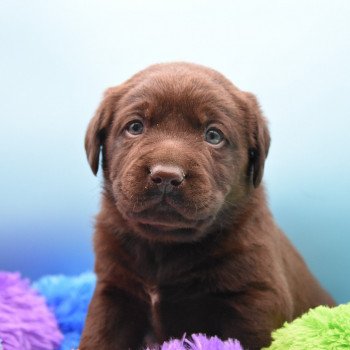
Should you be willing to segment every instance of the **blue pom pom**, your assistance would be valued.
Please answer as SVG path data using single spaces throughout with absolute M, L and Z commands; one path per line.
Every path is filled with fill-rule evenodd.
M 45 276 L 32 285 L 47 299 L 47 303 L 54 312 L 60 328 L 64 336 L 64 340 L 60 350 L 70 350 L 78 347 L 80 337 L 84 324 L 87 311 L 96 283 L 96 276 L 92 273 L 85 273 L 75 277 L 70 277 L 62 275 L 50 276 Z

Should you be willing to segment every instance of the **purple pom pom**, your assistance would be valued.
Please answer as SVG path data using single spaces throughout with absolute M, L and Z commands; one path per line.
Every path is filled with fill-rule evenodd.
M 221 340 L 217 337 L 207 337 L 202 334 L 193 334 L 190 339 L 186 339 L 184 336 L 182 340 L 176 339 L 172 340 L 168 342 L 163 343 L 160 349 L 163 350 L 243 350 L 243 348 L 240 344 L 238 340 L 229 339 L 225 341 Z
M 58 328 L 55 318 L 46 305 L 44 298 L 38 295 L 37 292 L 30 288 L 29 281 L 21 279 L 19 273 L 12 273 L 0 272 L 0 349 L 2 345 L 4 350 L 53 350 L 58 347 L 63 337 Z

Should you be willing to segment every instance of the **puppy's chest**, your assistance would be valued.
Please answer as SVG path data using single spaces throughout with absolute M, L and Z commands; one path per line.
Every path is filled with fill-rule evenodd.
M 148 246 L 134 244 L 132 251 L 129 251 L 132 268 L 142 286 L 144 296 L 152 306 L 165 301 L 174 301 L 186 298 L 190 295 L 192 296 L 204 294 L 210 291 L 215 281 L 217 262 L 209 255 L 197 250 L 191 250 L 191 251 L 174 246 L 160 249 Z
M 171 283 L 186 276 L 186 271 L 192 265 L 187 261 L 186 261 L 179 255 L 172 252 L 161 250 L 152 249 L 147 246 L 138 246 L 130 255 L 131 261 L 133 265 L 133 269 L 142 280 L 148 285 L 150 290 L 153 290 L 157 286 Z
M 190 262 L 186 264 L 176 264 L 172 261 L 165 259 L 164 260 L 145 263 L 139 265 L 139 270 L 140 276 L 143 282 L 143 291 L 147 297 L 148 301 L 153 309 L 158 303 L 177 302 L 192 297 L 200 296 L 211 292 L 211 290 L 217 288 L 213 271 L 205 264 Z
M 145 290 L 148 295 L 153 296 L 159 293 L 160 286 L 172 284 L 176 282 L 177 280 L 182 279 L 183 272 L 179 265 L 176 269 L 169 261 L 159 260 L 149 256 L 146 258 L 135 261 L 135 270 L 141 280 L 142 280 L 145 287 Z

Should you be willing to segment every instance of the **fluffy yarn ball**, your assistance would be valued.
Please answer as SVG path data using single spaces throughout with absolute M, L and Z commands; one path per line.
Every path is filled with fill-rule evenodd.
M 96 279 L 94 273 L 84 273 L 79 276 L 71 277 L 62 275 L 50 276 L 45 276 L 32 285 L 42 294 L 46 297 L 48 305 L 53 309 L 61 331 L 64 335 L 64 340 L 59 350 L 68 350 L 75 349 L 79 346 L 79 341 L 83 328 L 87 311 L 95 287 Z
M 57 349 L 63 337 L 59 330 L 54 316 L 48 308 L 43 297 L 38 295 L 36 291 L 31 288 L 28 280 L 22 280 L 19 273 L 0 272 L 0 346 L 5 350 L 50 350 Z
M 273 341 L 268 350 L 321 350 L 350 349 L 350 303 L 332 308 L 321 306 L 311 310 L 299 318 L 290 323 L 285 323 L 283 327 L 273 332 Z
M 217 337 L 207 337 L 202 334 L 194 334 L 188 339 L 184 338 L 180 340 L 179 339 L 175 339 L 168 342 L 163 343 L 159 350 L 244 350 L 240 344 L 237 340 L 229 339 L 225 341 L 221 340 Z

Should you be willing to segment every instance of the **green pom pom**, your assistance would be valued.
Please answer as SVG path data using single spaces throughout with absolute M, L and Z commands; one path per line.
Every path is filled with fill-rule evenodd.
M 311 310 L 299 318 L 290 323 L 285 323 L 283 327 L 273 332 L 272 336 L 273 340 L 272 344 L 265 350 L 321 350 L 350 349 L 350 303 L 332 308 L 321 306 Z

